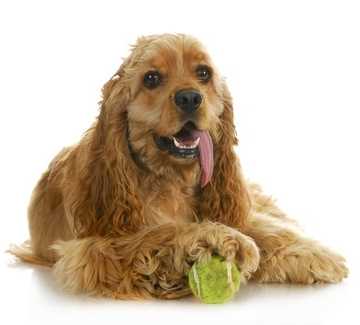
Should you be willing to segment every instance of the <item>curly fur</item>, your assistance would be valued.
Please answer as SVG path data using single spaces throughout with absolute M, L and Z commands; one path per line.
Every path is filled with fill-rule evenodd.
M 51 266 L 58 282 L 67 290 L 124 299 L 157 297 L 162 298 L 176 298 L 190 294 L 186 281 L 186 273 L 194 262 L 218 254 L 238 265 L 245 279 L 251 279 L 261 282 L 291 282 L 296 283 L 337 282 L 348 275 L 343 258 L 302 234 L 294 221 L 288 218 L 258 186 L 246 182 L 234 150 L 237 140 L 233 118 L 233 109 L 230 93 L 203 46 L 191 36 L 165 34 L 140 38 L 127 59 L 102 89 L 103 96 L 99 115 L 93 126 L 86 132 L 78 144 L 63 149 L 53 160 L 33 191 L 28 213 L 31 239 L 29 243 L 11 248 L 10 252 L 27 262 Z M 197 126 L 210 132 L 214 145 L 214 171 L 211 181 L 202 189 L 199 184 L 200 170 L 198 161 L 183 162 L 158 149 L 153 142 L 153 133 L 168 137 L 180 129 L 181 118 L 173 103 L 173 92 L 184 87 L 195 88 L 202 92 L 205 99 L 197 114 Z M 146 70 L 154 67 L 167 74 L 167 81 L 157 90 L 150 91 L 142 88 L 141 81 Z M 200 84 L 192 73 L 195 64 L 204 62 L 212 68 L 213 76 L 208 85 Z

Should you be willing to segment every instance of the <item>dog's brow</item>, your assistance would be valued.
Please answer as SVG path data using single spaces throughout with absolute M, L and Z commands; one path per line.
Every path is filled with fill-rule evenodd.
M 206 61 L 206 57 L 205 53 L 201 52 L 199 52 L 195 54 L 195 60 L 200 61 Z

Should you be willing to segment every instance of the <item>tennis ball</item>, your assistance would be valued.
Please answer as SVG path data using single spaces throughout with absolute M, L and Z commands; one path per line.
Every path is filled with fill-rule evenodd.
M 234 263 L 228 262 L 218 256 L 213 256 L 208 262 L 198 262 L 193 265 L 188 275 L 188 279 L 189 285 L 194 295 L 199 298 L 203 302 L 209 304 L 220 304 L 230 300 L 239 289 L 241 277 L 240 272 Z

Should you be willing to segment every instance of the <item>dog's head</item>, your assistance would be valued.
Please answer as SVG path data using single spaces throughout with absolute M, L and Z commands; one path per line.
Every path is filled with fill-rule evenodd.
M 221 119 L 219 118 L 223 113 L 226 94 L 225 85 L 204 47 L 195 38 L 184 35 L 172 35 L 167 34 L 140 38 L 134 47 L 131 54 L 125 61 L 119 70 L 104 88 L 104 100 L 105 104 L 104 110 L 112 110 L 111 114 L 118 114 L 122 111 L 126 111 L 127 125 L 127 137 L 129 148 L 139 161 L 153 172 L 160 173 L 169 168 L 179 169 L 185 166 L 195 166 L 199 160 L 201 167 L 201 185 L 205 186 L 211 178 L 214 163 L 213 154 L 213 146 L 220 141 Z
M 197 197 L 193 212 L 198 215 L 236 227 L 244 225 L 250 207 L 250 203 L 238 160 L 233 148 L 237 141 L 233 118 L 233 111 L 231 97 L 224 82 L 220 77 L 213 63 L 203 46 L 195 39 L 189 36 L 164 34 L 140 38 L 129 56 L 110 80 L 103 86 L 103 97 L 100 114 L 94 128 L 91 129 L 83 141 L 89 153 L 86 165 L 82 170 L 84 182 L 92 185 L 90 193 L 85 193 L 91 202 L 92 210 L 85 215 L 81 212 L 78 217 L 78 231 L 83 235 L 89 235 L 94 229 L 100 233 L 106 233 L 109 227 L 114 231 L 122 232 L 124 228 L 137 229 L 144 221 L 144 208 L 139 191 L 144 176 L 149 173 L 165 176 L 172 181 L 174 175 L 180 176 L 190 186 L 201 185 L 201 190 L 196 189 Z

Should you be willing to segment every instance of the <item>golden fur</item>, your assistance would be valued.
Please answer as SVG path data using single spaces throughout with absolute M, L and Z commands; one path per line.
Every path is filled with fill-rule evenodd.
M 34 190 L 28 212 L 31 240 L 20 247 L 12 247 L 11 252 L 25 261 L 52 266 L 56 278 L 63 287 L 69 290 L 126 299 L 150 297 L 174 298 L 190 294 L 186 281 L 186 273 L 195 261 L 207 258 L 215 253 L 237 263 L 245 278 L 263 282 L 287 282 L 308 284 L 316 282 L 337 282 L 347 276 L 347 270 L 342 257 L 303 235 L 292 221 L 255 185 L 246 183 L 243 178 L 240 165 L 233 148 L 237 143 L 234 124 L 231 96 L 205 49 L 197 40 L 189 36 L 164 34 L 140 38 L 129 56 L 115 74 L 104 86 L 100 113 L 95 123 L 86 133 L 78 144 L 64 149 L 54 158 Z M 181 128 L 180 114 L 174 107 L 173 100 L 174 92 L 185 87 L 194 88 L 202 92 L 204 100 L 196 116 L 199 128 L 209 130 L 214 144 L 214 171 L 211 182 L 201 189 L 199 185 L 200 170 L 198 161 L 175 158 L 157 148 L 152 135 L 170 136 Z M 166 75 L 166 82 L 157 89 L 149 90 L 142 87 L 142 79 L 147 70 L 155 68 Z M 193 72 L 197 64 L 207 64 L 213 70 L 212 80 L 206 84 L 199 83 Z

